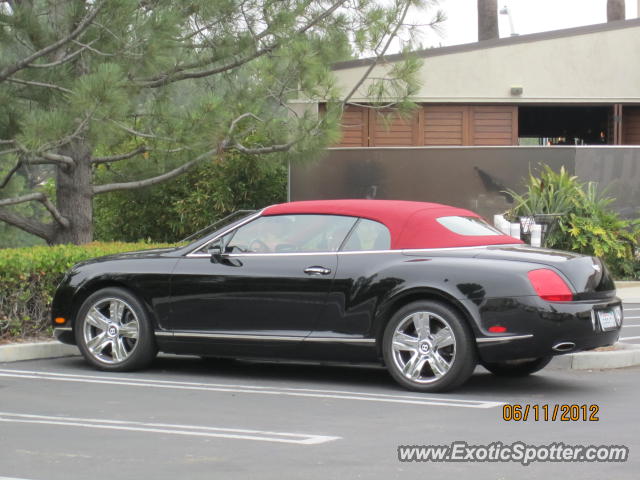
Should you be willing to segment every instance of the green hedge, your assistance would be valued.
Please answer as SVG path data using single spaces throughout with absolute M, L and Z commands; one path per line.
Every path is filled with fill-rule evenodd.
M 126 243 L 93 243 L 80 246 L 71 245 L 47 246 L 40 246 L 24 248 L 0 249 L 0 340 L 51 335 L 50 318 L 50 307 L 54 292 L 66 271 L 80 261 L 111 254 L 129 251 L 170 246 L 166 244 Z

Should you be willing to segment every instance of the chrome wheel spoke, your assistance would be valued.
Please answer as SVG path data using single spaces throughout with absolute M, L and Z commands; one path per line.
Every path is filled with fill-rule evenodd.
M 120 335 L 127 338 L 138 339 L 138 324 L 135 322 L 130 322 L 121 326 L 119 330 Z
M 110 320 L 115 323 L 119 324 L 121 323 L 125 306 L 124 303 L 117 300 L 112 300 L 109 305 L 109 312 Z
M 106 330 L 110 322 L 108 318 L 106 317 L 94 306 L 88 313 L 86 317 L 86 322 L 91 325 L 101 330 Z
M 419 339 L 415 337 L 413 337 L 404 333 L 398 332 L 394 336 L 392 345 L 395 351 L 408 351 L 417 353 Z
M 417 384 L 428 384 L 437 381 L 449 373 L 456 358 L 456 335 L 447 316 L 426 310 L 410 313 L 397 324 L 389 345 L 391 355 L 392 365 L 396 372 L 408 380 Z M 424 368 L 427 363 L 430 368 Z
M 423 367 L 426 361 L 425 357 L 418 354 L 414 354 L 411 358 L 405 365 L 403 370 L 403 374 L 409 378 L 414 380 L 419 378 Z
M 111 339 L 107 335 L 105 331 L 89 340 L 86 345 L 89 350 L 95 355 L 101 354 L 104 349 L 111 343 Z
M 450 328 L 446 327 L 438 331 L 438 332 L 433 338 L 433 346 L 434 350 L 436 350 L 450 346 L 454 344 L 454 339 Z
M 125 359 L 128 355 L 123 342 L 122 338 L 117 337 L 113 339 L 112 346 L 112 356 L 115 361 L 119 362 Z
M 107 297 L 96 301 L 89 309 L 84 318 L 83 327 L 83 339 L 89 353 L 95 360 L 105 364 L 116 364 L 124 362 L 131 356 L 138 345 L 140 334 L 140 322 L 134 309 L 124 300 L 118 297 Z
M 414 326 L 419 339 L 422 340 L 429 337 L 431 333 L 430 324 L 430 317 L 428 313 L 422 312 L 417 312 L 412 317 Z
M 433 354 L 429 356 L 428 361 L 431 368 L 435 376 L 439 378 L 448 372 L 450 365 L 438 352 L 433 352 Z

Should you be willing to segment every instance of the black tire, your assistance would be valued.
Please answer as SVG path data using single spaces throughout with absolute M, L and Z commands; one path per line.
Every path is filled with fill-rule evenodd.
M 499 362 L 481 362 L 482 366 L 495 375 L 503 377 L 523 377 L 536 372 L 546 367 L 553 357 L 551 356 L 532 359 L 518 360 Z
M 382 350 L 385 364 L 390 374 L 399 384 L 408 389 L 421 392 L 441 392 L 453 389 L 463 384 L 473 373 L 477 360 L 474 338 L 470 329 L 458 311 L 443 303 L 432 301 L 417 301 L 403 307 L 394 314 L 385 328 L 382 343 Z M 417 331 L 416 324 L 425 324 L 424 314 L 428 314 L 428 332 L 422 327 L 423 335 Z M 412 371 L 417 372 L 417 377 L 411 375 Z M 403 364 L 408 373 L 403 374 Z M 400 335 L 407 335 L 406 340 Z M 411 363 L 416 368 L 409 368 Z M 410 341 L 405 345 L 402 341 Z
M 155 358 L 157 351 L 153 329 L 149 316 L 143 304 L 126 289 L 115 287 L 108 287 L 95 292 L 85 300 L 79 310 L 74 323 L 75 338 L 80 351 L 88 363 L 99 369 L 107 371 L 130 371 L 147 367 Z

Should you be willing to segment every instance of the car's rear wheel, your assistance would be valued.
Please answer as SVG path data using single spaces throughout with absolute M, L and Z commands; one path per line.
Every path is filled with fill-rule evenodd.
M 514 360 L 501 362 L 481 362 L 482 366 L 495 375 L 506 377 L 520 377 L 529 375 L 538 371 L 546 367 L 553 357 L 551 356 L 537 358 L 533 359 Z
M 78 312 L 74 326 L 77 344 L 85 359 L 91 364 L 99 369 L 111 371 L 125 371 L 138 369 L 148 366 L 156 356 L 157 349 L 149 316 L 140 301 L 128 291 L 121 288 L 112 287 L 103 289 L 93 293 L 84 301 Z
M 476 364 L 476 352 L 472 334 L 461 315 L 457 311 L 442 303 L 431 301 L 419 301 L 407 305 L 396 312 L 390 320 L 385 329 L 382 348 L 386 366 L 393 378 L 401 385 L 412 390 L 424 392 L 438 392 L 452 389 L 464 383 L 472 374 Z

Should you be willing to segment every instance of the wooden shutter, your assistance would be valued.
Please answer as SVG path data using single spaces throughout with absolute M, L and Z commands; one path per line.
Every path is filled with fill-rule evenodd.
M 369 113 L 367 108 L 356 106 L 346 106 L 341 122 L 342 126 L 342 140 L 335 146 L 340 147 L 360 147 L 369 145 L 368 137 L 369 133 Z
M 468 133 L 466 130 L 466 120 L 468 107 L 464 106 L 426 106 L 424 109 L 424 145 L 432 146 L 445 145 L 458 146 L 468 144 Z
M 396 113 L 384 112 L 380 112 L 372 110 L 370 117 L 372 124 L 370 128 L 371 133 L 370 146 L 412 146 L 417 144 L 416 136 L 418 119 L 416 114 L 402 117 Z
M 640 145 L 640 107 L 623 107 L 622 112 L 622 144 L 629 145 Z
M 470 145 L 517 145 L 518 136 L 517 135 L 518 126 L 517 121 L 517 106 L 473 106 L 470 110 L 470 130 L 471 134 Z

